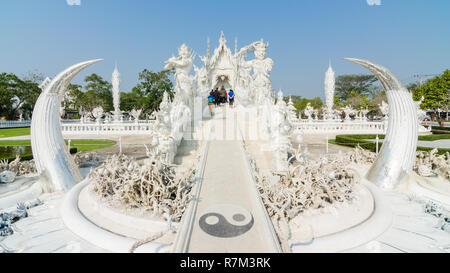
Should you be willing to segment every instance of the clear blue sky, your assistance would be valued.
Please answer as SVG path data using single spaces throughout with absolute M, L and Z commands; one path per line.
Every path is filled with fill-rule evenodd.
M 137 83 L 137 74 L 145 68 L 156 71 L 161 70 L 167 60 L 184 41 L 199 55 L 205 55 L 207 37 L 211 38 L 211 47 L 217 46 L 220 30 L 224 31 L 230 48 L 234 50 L 234 38 L 238 36 L 238 46 L 242 47 L 263 37 L 269 44 L 268 55 L 275 63 L 272 73 L 272 84 L 275 89 L 282 88 L 286 94 L 300 95 L 306 97 L 323 96 L 323 81 L 329 58 L 337 75 L 353 73 L 367 73 L 363 68 L 341 59 L 345 57 L 366 58 L 386 66 L 406 83 L 414 81 L 412 75 L 441 73 L 450 67 L 450 0 L 381 0 L 381 5 L 369 5 L 366 0 L 308 0 L 274 1 L 257 0 L 237 1 L 233 0 L 221 1 L 206 0 L 178 1 L 125 0 L 81 0 L 81 5 L 68 5 L 66 0 L 0 0 L 0 72 L 11 72 L 22 76 L 29 71 L 36 71 L 51 77 L 66 67 L 80 61 L 103 57 L 104 61 L 89 68 L 73 81 L 79 84 L 87 74 L 96 73 L 110 81 L 116 59 L 122 76 L 122 91 L 129 91 Z M 196 65 L 201 64 L 197 57 Z

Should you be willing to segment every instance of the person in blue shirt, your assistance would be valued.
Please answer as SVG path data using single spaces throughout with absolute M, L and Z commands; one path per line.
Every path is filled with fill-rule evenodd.
M 214 93 L 212 90 L 210 94 L 208 97 L 208 104 L 211 116 L 212 114 L 213 116 L 213 106 L 215 102 L 215 98 Z
M 235 95 L 233 90 L 229 89 L 231 90 L 228 92 L 229 101 L 229 105 L 232 106 L 234 105 L 234 99 Z

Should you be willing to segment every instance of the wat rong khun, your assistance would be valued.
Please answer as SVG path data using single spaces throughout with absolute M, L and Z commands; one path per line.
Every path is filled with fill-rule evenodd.
M 209 40 L 206 55 L 200 57 L 203 67 L 193 66 L 196 57 L 186 44 L 179 46 L 178 55 L 166 60 L 165 69 L 175 71 L 174 98 L 165 93 L 158 110 L 144 120 L 140 118 L 142 111 L 136 108 L 126 119 L 120 108 L 120 75 L 116 65 L 112 78 L 114 111 L 105 113 L 100 106 L 89 112 L 82 112 L 79 120 L 68 122 L 61 119 L 61 103 L 70 82 L 77 74 L 102 59 L 90 60 L 70 66 L 51 79 L 47 78 L 41 85 L 42 92 L 34 106 L 30 133 L 32 160 L 15 159 L 0 161 L 0 252 L 128 252 L 187 253 L 210 252 L 255 253 L 346 252 L 450 252 L 450 158 L 448 150 L 423 147 L 422 135 L 431 135 L 428 128 L 422 126 L 424 114 L 400 80 L 385 67 L 368 60 L 344 58 L 367 69 L 376 76 L 386 92 L 387 100 L 380 105 L 385 119 L 373 122 L 367 119 L 368 109 L 339 108 L 334 106 L 335 78 L 331 65 L 325 75 L 326 107 L 319 110 L 307 105 L 303 117 L 298 115 L 291 101 L 285 103 L 281 89 L 276 95 L 272 90 L 270 74 L 275 62 L 266 55 L 269 44 L 262 39 L 239 49 L 236 41 L 234 53 L 228 48 L 225 36 L 222 32 L 217 47 L 211 53 Z M 100 150 L 71 154 L 70 140 L 114 140 L 116 145 Z M 213 106 L 210 111 L 208 96 L 216 89 L 235 90 L 235 103 Z M 359 138 L 351 134 L 367 135 Z

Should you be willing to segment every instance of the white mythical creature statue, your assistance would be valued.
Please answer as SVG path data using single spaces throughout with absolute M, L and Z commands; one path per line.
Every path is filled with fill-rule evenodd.
M 318 109 L 314 109 L 313 112 L 314 116 L 314 120 L 317 121 L 319 120 L 319 110 Z
M 203 98 L 205 98 L 207 97 L 209 92 L 208 77 L 207 73 L 206 68 L 199 68 L 194 65 L 195 77 L 194 77 L 197 84 L 197 95 Z
M 353 109 L 351 105 L 347 105 L 347 106 L 343 108 L 343 112 L 345 113 L 345 121 L 350 121 L 351 119 L 350 115 L 354 115 L 355 114 L 355 110 Z
M 100 106 L 95 108 L 94 108 L 92 112 L 93 117 L 95 118 L 97 123 L 100 123 L 101 121 L 102 116 L 103 118 L 104 111 L 102 107 Z
M 174 137 L 172 134 L 173 125 L 177 126 L 177 123 L 174 123 L 171 119 L 171 110 L 177 110 L 171 106 L 169 99 L 168 93 L 164 92 L 162 101 L 160 105 L 160 110 L 156 114 L 156 121 L 154 126 L 155 130 L 152 136 L 153 138 L 152 143 L 154 147 L 153 148 L 155 151 L 155 155 L 159 157 L 161 160 L 167 164 L 171 164 L 176 154 L 177 148 Z
M 308 121 L 313 121 L 312 115 L 314 114 L 314 108 L 310 105 L 312 104 L 308 102 L 306 107 L 304 111 L 304 113 L 307 117 Z
M 288 166 L 287 161 L 288 156 L 288 152 L 291 148 L 291 144 L 289 136 L 293 130 L 293 126 L 289 120 L 288 108 L 283 98 L 283 94 L 281 90 L 278 93 L 278 97 L 277 102 L 274 106 L 271 121 L 271 146 L 275 157 L 276 163 L 276 167 L 277 171 L 287 171 Z
M 245 62 L 242 65 L 244 69 L 249 68 L 253 69 L 252 84 L 253 91 L 255 92 L 255 103 L 261 104 L 264 99 L 271 96 L 272 88 L 271 89 L 270 72 L 274 64 L 273 60 L 269 58 L 266 58 L 266 52 L 268 45 L 261 38 L 261 41 L 253 42 L 249 47 L 253 48 L 255 56 L 255 59 Z
M 385 118 L 384 120 L 389 120 L 389 104 L 384 101 L 383 100 L 381 105 L 379 105 L 380 110 L 382 114 Z
M 183 101 L 187 106 L 191 107 L 193 103 L 193 99 L 195 96 L 195 91 L 193 86 L 194 78 L 190 73 L 195 58 L 194 54 L 189 47 L 185 43 L 178 49 L 179 57 L 172 57 L 164 63 L 166 63 L 165 69 L 170 70 L 175 69 L 175 75 L 176 83 L 174 91 L 182 96 Z
M 366 109 L 362 108 L 361 107 L 361 112 L 360 110 L 362 117 L 362 121 L 366 121 L 368 120 L 367 115 L 369 112 L 368 107 L 364 108 Z
M 297 111 L 295 107 L 291 97 L 289 97 L 288 107 L 287 107 L 289 115 L 288 113 L 289 122 L 290 121 L 292 123 L 298 122 Z

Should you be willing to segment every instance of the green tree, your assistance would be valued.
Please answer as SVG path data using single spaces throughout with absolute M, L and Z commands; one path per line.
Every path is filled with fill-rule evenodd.
M 135 108 L 138 109 L 144 109 L 144 104 L 145 100 L 143 95 L 141 91 L 139 90 L 133 90 L 131 93 L 121 92 L 120 103 L 120 108 L 122 111 L 126 111 L 128 112 Z
M 336 78 L 335 91 L 336 89 L 336 96 L 339 97 L 340 101 L 343 102 L 347 101 L 348 98 L 351 93 L 354 92 L 359 95 L 370 95 L 374 90 L 374 84 L 378 79 L 373 75 L 341 75 Z
M 69 85 L 67 89 L 67 94 L 64 99 L 64 104 L 67 110 L 68 109 L 75 110 L 79 110 L 83 105 L 83 98 L 84 94 L 82 91 L 82 85 L 70 84 Z
M 4 118 L 9 119 L 13 119 L 16 117 L 19 105 L 17 105 L 17 96 L 20 91 L 20 85 L 21 80 L 14 74 L 2 73 L 0 76 L 0 115 Z
M 91 112 L 95 107 L 101 106 L 105 112 L 113 111 L 113 99 L 111 90 L 112 86 L 109 82 L 102 79 L 102 77 L 94 73 L 88 76 L 84 80 L 86 84 L 84 87 L 85 88 L 85 92 L 81 98 L 81 102 L 80 103 L 83 108 Z
M 24 117 L 30 117 L 34 107 L 36 101 L 41 91 L 37 84 L 29 80 L 22 80 L 17 76 L 11 73 L 2 73 L 0 76 L 0 116 L 4 117 L 10 120 L 16 119 L 20 113 L 24 114 Z
M 439 108 L 443 110 L 448 110 L 450 107 L 450 70 L 446 69 L 442 75 L 434 77 L 434 78 L 427 80 L 425 84 L 421 86 L 416 88 L 413 92 L 413 97 L 415 101 L 420 100 L 423 95 L 424 100 L 421 106 L 422 109 L 435 109 Z
M 323 103 L 322 99 L 320 97 L 316 97 L 312 99 L 301 98 L 294 102 L 294 108 L 295 106 L 298 112 L 302 112 L 306 107 L 308 103 L 311 103 L 311 106 L 316 109 L 321 109 L 324 104 Z
M 35 71 L 33 72 L 29 72 L 24 76 L 22 80 L 23 84 L 21 89 L 20 98 L 22 102 L 21 110 L 25 116 L 30 118 L 34 109 L 34 106 L 42 91 L 38 86 L 43 82 L 44 77 L 40 72 Z
M 163 92 L 168 92 L 170 98 L 173 98 L 173 84 L 169 77 L 172 72 L 165 70 L 158 72 L 153 72 L 146 69 L 139 73 L 138 79 L 140 82 L 134 87 L 129 95 L 123 98 L 123 103 L 124 107 L 129 107 L 130 103 L 134 100 L 136 104 L 135 108 L 142 108 L 144 113 L 150 113 L 158 109 L 163 97 Z M 127 99 L 129 102 L 126 102 Z
M 349 105 L 353 107 L 352 108 L 356 109 L 360 109 L 361 107 L 365 108 L 369 106 L 369 100 L 367 95 L 359 94 L 354 91 L 352 91 L 349 95 L 345 104 L 345 105 Z

